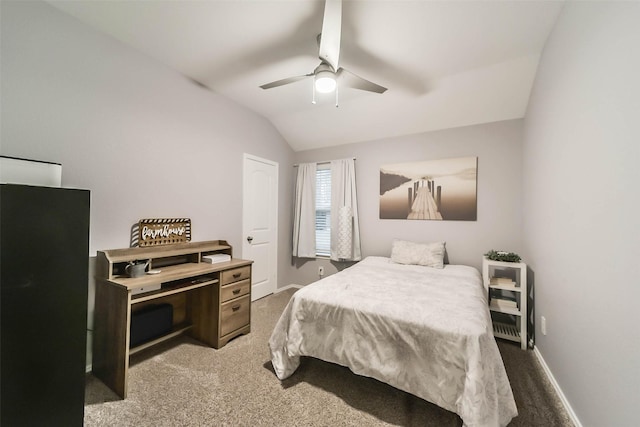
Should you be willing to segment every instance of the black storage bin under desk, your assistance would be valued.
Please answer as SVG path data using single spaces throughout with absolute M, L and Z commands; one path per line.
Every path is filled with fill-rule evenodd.
M 173 320 L 173 305 L 167 303 L 163 304 L 150 305 L 131 313 L 130 342 L 130 348 L 132 348 L 170 332 L 172 328 Z

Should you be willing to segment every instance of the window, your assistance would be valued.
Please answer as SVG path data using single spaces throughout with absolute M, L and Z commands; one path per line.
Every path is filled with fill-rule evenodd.
M 316 174 L 316 227 L 315 231 L 316 235 L 316 256 L 330 256 L 331 212 L 331 172 L 330 165 L 319 165 Z

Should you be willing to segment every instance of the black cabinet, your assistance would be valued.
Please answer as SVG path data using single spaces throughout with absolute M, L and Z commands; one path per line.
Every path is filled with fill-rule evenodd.
M 90 191 L 69 189 L 2 184 L 0 195 L 0 286 L 1 290 L 0 311 L 0 423 L 3 427 L 22 426 L 83 426 L 84 409 L 89 245 L 88 247 Z

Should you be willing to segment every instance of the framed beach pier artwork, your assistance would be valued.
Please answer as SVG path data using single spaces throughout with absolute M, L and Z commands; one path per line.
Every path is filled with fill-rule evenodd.
M 380 219 L 439 220 L 449 220 L 472 221 L 477 220 L 477 157 L 456 158 L 382 165 L 380 169 Z

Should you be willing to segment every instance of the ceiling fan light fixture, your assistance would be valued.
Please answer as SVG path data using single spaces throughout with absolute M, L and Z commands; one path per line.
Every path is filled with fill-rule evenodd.
M 315 75 L 315 83 L 314 81 L 316 91 L 323 93 L 329 93 L 335 90 L 337 85 L 334 73 L 328 70 L 320 70 Z

